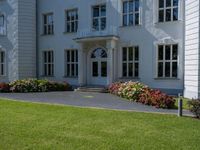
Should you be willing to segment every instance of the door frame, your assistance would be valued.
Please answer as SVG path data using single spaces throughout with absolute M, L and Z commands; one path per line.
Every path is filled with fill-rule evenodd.
M 90 85 L 102 85 L 106 86 L 108 84 L 107 82 L 109 73 L 108 75 L 108 52 L 106 48 L 101 46 L 96 46 L 92 48 L 88 51 L 87 60 L 87 84 Z M 105 84 L 96 84 L 92 82 L 93 78 L 95 78 L 95 77 L 92 76 L 92 62 L 94 62 L 95 60 L 95 58 L 91 58 L 92 52 L 97 49 L 100 48 L 106 51 L 107 55 L 107 58 L 102 58 L 100 59 L 96 58 L 96 63 L 97 61 L 98 63 L 98 71 L 98 73 L 100 69 L 101 71 L 101 67 L 100 68 L 99 66 L 101 66 L 101 63 L 100 65 L 99 64 L 99 63 L 104 62 L 106 61 L 107 63 L 107 77 L 101 77 L 102 78 L 98 80 L 104 80 L 103 83 Z M 96 77 L 96 78 L 100 78 L 101 74 L 100 76 Z

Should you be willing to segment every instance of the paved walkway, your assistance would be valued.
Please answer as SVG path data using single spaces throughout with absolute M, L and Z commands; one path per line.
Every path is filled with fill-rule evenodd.
M 177 110 L 157 109 L 153 107 L 149 106 L 146 106 L 138 103 L 132 102 L 130 102 L 121 98 L 107 93 L 108 94 L 102 93 L 95 93 L 79 92 L 75 92 L 69 91 L 71 92 L 59 92 L 39 93 L 0 93 L 0 97 L 10 99 L 20 100 L 34 102 L 50 103 L 55 104 L 60 104 L 76 106 L 85 107 L 89 107 L 104 108 L 108 109 L 125 110 L 129 111 L 148 112 L 162 113 L 173 114 L 177 114 Z M 188 111 L 184 110 L 184 115 L 193 115 Z

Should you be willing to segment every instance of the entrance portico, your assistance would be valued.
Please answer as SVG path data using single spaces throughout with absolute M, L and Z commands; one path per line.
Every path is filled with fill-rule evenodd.
M 110 84 L 114 81 L 114 65 L 115 53 L 117 49 L 117 45 L 118 37 L 113 36 L 110 36 L 106 37 L 98 37 L 92 38 L 74 39 L 80 44 L 79 55 L 79 72 L 78 81 L 80 86 L 93 85 L 97 85 L 106 86 Z

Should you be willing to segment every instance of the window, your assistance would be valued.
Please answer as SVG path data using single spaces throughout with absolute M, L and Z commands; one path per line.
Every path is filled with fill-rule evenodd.
M 52 51 L 44 51 L 43 53 L 44 67 L 44 76 L 53 76 L 54 74 L 54 52 Z
M 78 10 L 76 9 L 74 10 L 72 10 L 66 11 L 66 32 L 77 32 L 78 26 Z
M 178 45 L 176 44 L 174 45 L 158 45 L 158 49 L 157 64 L 157 74 L 158 78 L 177 78 L 178 76 Z
M 5 33 L 5 20 L 4 15 L 1 15 L 0 13 L 0 35 L 4 35 Z
M 66 57 L 66 70 L 65 68 L 66 72 L 66 76 L 69 77 L 78 77 L 78 50 L 66 50 L 65 59 Z
M 124 47 L 122 50 L 122 59 L 123 63 L 122 65 L 123 77 L 138 77 L 139 75 L 139 47 L 135 46 L 137 47 Z
M 44 22 L 43 31 L 44 35 L 49 35 L 54 34 L 54 27 L 53 14 L 45 14 L 43 17 L 43 24 Z
M 92 25 L 93 29 L 98 31 L 101 30 L 105 30 L 106 26 L 106 5 L 101 5 L 99 6 L 94 6 L 93 9 L 93 18 Z
M 158 4 L 159 6 L 158 15 L 159 13 L 158 18 L 159 22 L 165 22 L 174 21 L 178 20 L 178 12 L 179 14 L 178 10 L 179 12 L 178 8 L 179 10 L 178 4 L 179 6 L 179 0 L 159 0 L 159 4 Z
M 140 23 L 140 0 L 127 0 L 123 2 L 123 26 L 139 25 Z
M 0 76 L 4 76 L 5 74 L 5 52 L 4 51 L 0 51 Z

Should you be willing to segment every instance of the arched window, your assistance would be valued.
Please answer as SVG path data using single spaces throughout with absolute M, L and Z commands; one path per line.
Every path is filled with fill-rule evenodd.
M 107 58 L 107 53 L 104 49 L 100 48 L 98 48 L 94 50 L 91 55 L 91 58 Z

